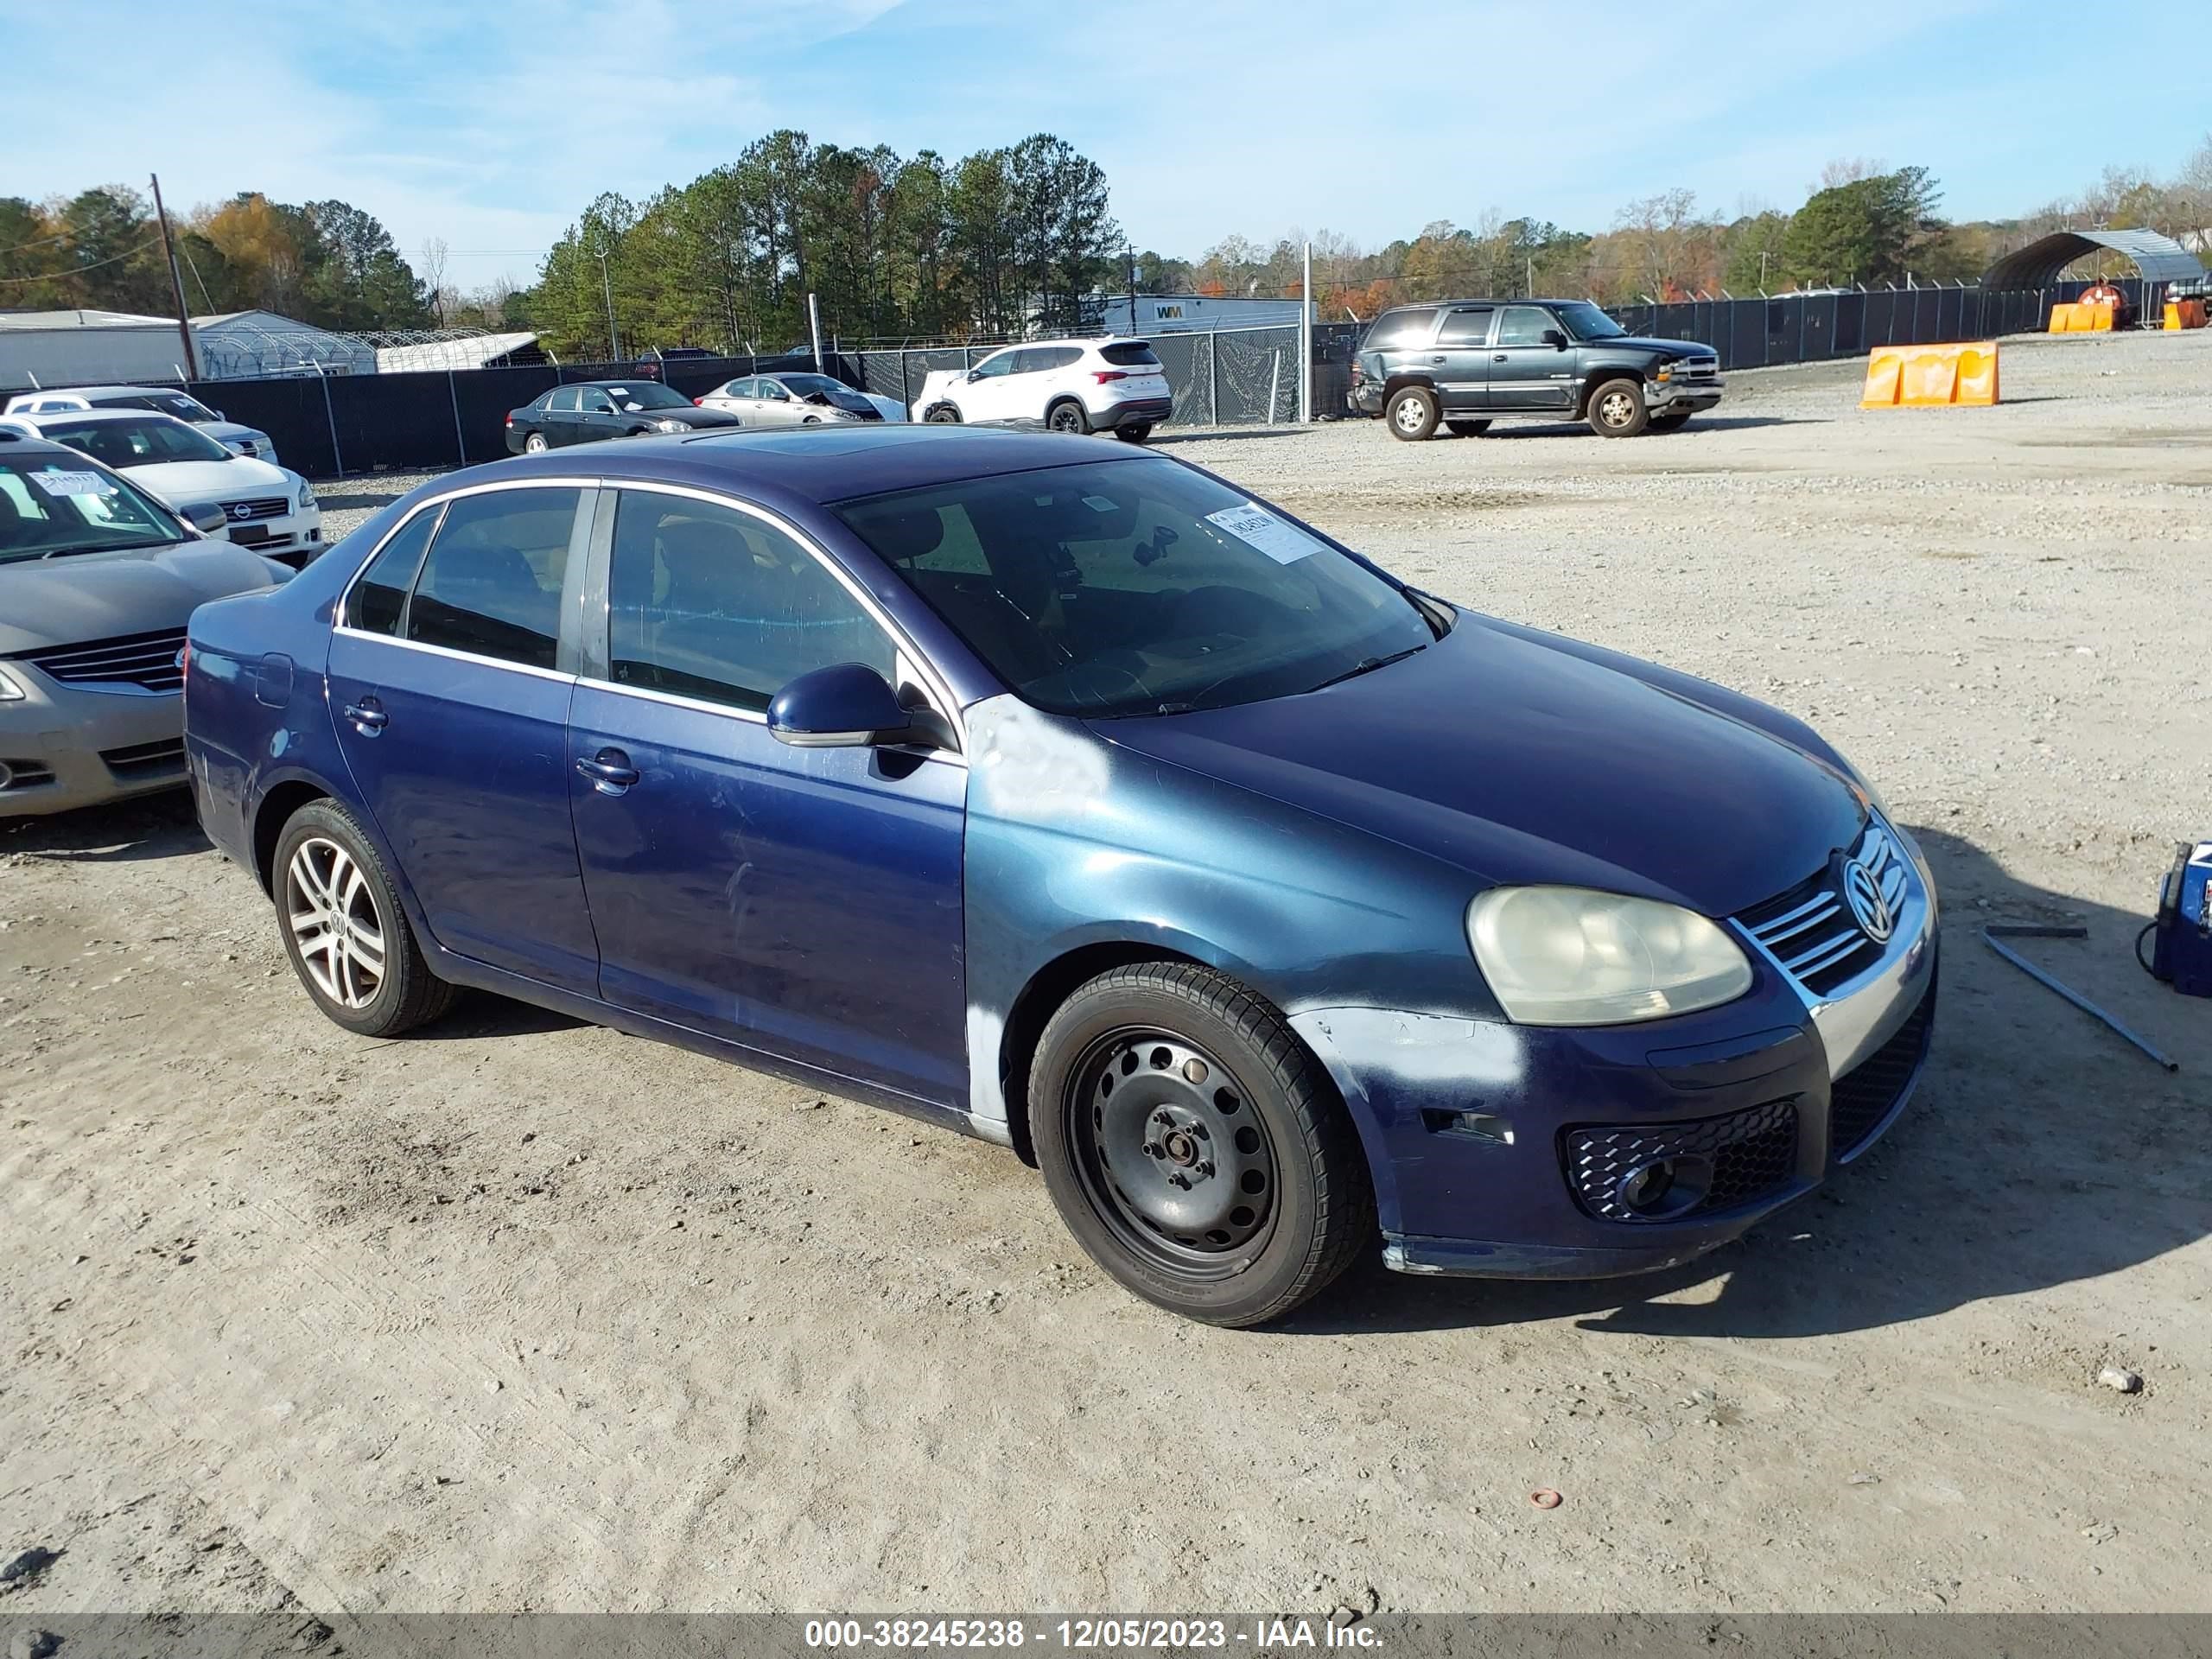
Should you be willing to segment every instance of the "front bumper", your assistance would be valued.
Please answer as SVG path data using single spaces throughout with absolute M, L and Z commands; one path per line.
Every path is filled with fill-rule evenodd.
M 1646 404 L 1653 413 L 1676 411 L 1696 412 L 1712 409 L 1720 402 L 1726 387 L 1718 378 L 1680 383 L 1646 382 Z
M 302 569 L 322 552 L 321 515 L 319 503 L 275 518 L 229 523 L 225 526 L 229 541 L 296 569 Z
M 8 779 L 0 787 L 0 817 L 44 815 L 174 788 L 185 784 L 181 697 L 176 693 L 83 691 L 56 685 L 22 664 L 10 662 L 5 671 L 27 696 L 0 703 L 0 763 Z
M 1936 907 L 1919 902 L 1878 963 L 1840 997 L 1811 1001 L 1769 958 L 1755 954 L 1753 990 L 1726 1007 L 1643 1025 L 1582 1029 L 1539 1028 L 1376 1008 L 1323 1008 L 1294 1014 L 1293 1025 L 1331 1071 L 1361 1128 L 1382 1211 L 1387 1266 L 1411 1273 L 1514 1278 L 1600 1278 L 1671 1268 L 1733 1240 L 1872 1146 L 1897 1118 L 1918 1079 L 1932 1030 L 1936 971 Z M 1686 1175 L 1677 1198 L 1647 1215 L 1629 1213 L 1621 1198 L 1635 1170 L 1662 1160 Z

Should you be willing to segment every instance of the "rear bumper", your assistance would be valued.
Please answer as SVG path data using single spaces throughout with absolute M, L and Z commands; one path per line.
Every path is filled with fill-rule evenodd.
M 1172 410 L 1172 398 L 1146 398 L 1112 404 L 1089 412 L 1091 423 L 1096 429 L 1111 430 L 1139 424 L 1157 424 L 1166 420 Z

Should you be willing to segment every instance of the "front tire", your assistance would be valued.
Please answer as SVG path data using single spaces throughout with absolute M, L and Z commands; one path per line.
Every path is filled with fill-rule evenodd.
M 1622 438 L 1634 436 L 1644 432 L 1650 420 L 1643 385 L 1633 378 L 1621 378 L 1603 382 L 1592 392 L 1587 407 L 1587 423 L 1601 436 Z
M 287 956 L 315 1003 L 332 1021 L 358 1034 L 378 1038 L 394 1036 L 439 1017 L 450 1007 L 456 988 L 431 974 L 401 907 L 391 879 L 378 855 L 350 813 L 334 801 L 323 798 L 302 807 L 287 823 L 276 846 L 271 883 Z
M 1491 423 L 1490 420 L 1486 419 L 1452 420 L 1446 422 L 1446 428 L 1456 436 L 1468 438 L 1478 436 L 1486 432 Z
M 1056 1012 L 1039 1039 L 1028 1084 L 1033 1145 L 1056 1208 L 1084 1250 L 1123 1286 L 1155 1305 L 1204 1323 L 1243 1327 L 1281 1318 L 1319 1293 L 1373 1243 L 1376 1225 L 1372 1187 L 1357 1137 L 1326 1075 L 1274 1010 L 1229 976 L 1194 963 L 1149 962 L 1114 969 L 1085 983 Z
M 1092 430 L 1086 410 L 1081 403 L 1073 399 L 1064 399 L 1052 405 L 1046 412 L 1046 425 L 1052 431 L 1073 435 L 1087 435 Z
M 1440 407 L 1433 392 L 1421 386 L 1405 387 L 1390 397 L 1385 410 L 1386 419 L 1394 437 L 1408 442 L 1425 441 L 1432 437 L 1439 423 Z
M 944 424 L 962 423 L 962 416 L 957 408 L 952 404 L 942 403 L 931 408 L 924 416 L 925 423 Z

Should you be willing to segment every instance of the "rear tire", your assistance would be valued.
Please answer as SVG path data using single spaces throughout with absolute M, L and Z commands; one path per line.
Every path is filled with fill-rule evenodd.
M 947 424 L 962 423 L 962 416 L 957 408 L 952 404 L 942 403 L 931 408 L 924 416 L 925 423 Z
M 1465 438 L 1478 436 L 1487 431 L 1491 423 L 1489 419 L 1473 419 L 1470 420 L 1450 420 L 1446 423 L 1447 429 L 1456 436 Z
M 1591 393 L 1586 417 L 1592 429 L 1601 436 L 1624 438 L 1641 435 L 1648 427 L 1650 418 L 1643 385 L 1633 378 L 1621 378 L 1603 382 Z
M 394 1036 L 443 1015 L 457 994 L 456 988 L 430 973 L 380 856 L 352 815 L 334 801 L 325 798 L 303 806 L 285 823 L 270 869 L 275 902 L 287 956 L 314 1002 L 334 1022 L 355 1033 L 377 1038 Z
M 1433 436 L 1440 420 L 1440 406 L 1434 393 L 1423 387 L 1414 386 L 1402 388 L 1388 400 L 1384 416 L 1394 437 L 1408 442 L 1426 441 Z
M 525 452 L 532 454 L 545 453 L 549 448 L 549 442 L 542 432 L 531 432 L 525 438 L 524 448 Z
M 1052 404 L 1046 411 L 1045 421 L 1048 429 L 1072 435 L 1088 435 L 1092 429 L 1087 411 L 1078 399 L 1065 398 Z
M 1154 429 L 1151 423 L 1140 423 L 1116 428 L 1114 435 L 1122 442 L 1135 444 L 1144 443 L 1150 436 Z
M 1198 964 L 1153 961 L 1116 969 L 1085 982 L 1054 1014 L 1039 1040 L 1028 1086 L 1032 1142 L 1056 1209 L 1087 1253 L 1128 1290 L 1168 1310 L 1208 1324 L 1243 1327 L 1281 1318 L 1324 1289 L 1376 1240 L 1373 1188 L 1357 1135 L 1327 1076 L 1274 1009 L 1231 978 Z

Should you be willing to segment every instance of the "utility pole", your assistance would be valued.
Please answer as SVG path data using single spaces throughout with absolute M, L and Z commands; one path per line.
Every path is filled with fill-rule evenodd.
M 156 175 L 149 175 L 162 233 L 184 356 L 183 366 L 189 382 L 200 378 L 176 256 Z
M 1137 273 L 1133 246 L 1125 245 L 1125 250 L 1129 300 L 1130 322 L 1129 335 L 1137 335 Z
M 1313 321 L 1314 308 L 1313 288 L 1312 248 L 1310 239 L 1303 245 L 1300 335 L 1301 360 L 1301 372 L 1299 383 L 1299 421 L 1301 425 L 1311 422 L 1311 399 L 1313 383 Z
M 602 284 L 610 335 L 610 360 L 620 360 L 620 356 L 619 339 L 611 294 L 611 283 L 608 273 L 607 252 L 603 243 L 596 252 L 602 269 Z

